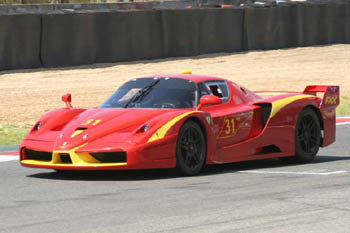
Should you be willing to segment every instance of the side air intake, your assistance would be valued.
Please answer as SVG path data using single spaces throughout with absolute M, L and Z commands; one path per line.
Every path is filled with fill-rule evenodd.
M 271 111 L 272 107 L 270 103 L 256 103 L 258 104 L 254 104 L 261 107 L 261 111 L 262 123 L 263 128 L 265 128 L 267 121 L 268 120 L 271 113 Z
M 280 148 L 274 145 L 271 145 L 263 147 L 259 154 L 266 154 L 277 153 L 281 152 Z

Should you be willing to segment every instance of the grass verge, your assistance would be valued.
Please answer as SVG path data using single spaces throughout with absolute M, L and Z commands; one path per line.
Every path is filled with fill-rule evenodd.
M 344 115 L 349 116 L 350 114 L 350 97 L 341 97 L 340 101 L 340 105 L 338 106 L 336 111 L 338 116 Z
M 31 124 L 20 125 L 14 124 L 3 124 L 5 125 L 0 125 L 0 146 L 13 145 L 19 144 L 23 139 L 31 128 Z

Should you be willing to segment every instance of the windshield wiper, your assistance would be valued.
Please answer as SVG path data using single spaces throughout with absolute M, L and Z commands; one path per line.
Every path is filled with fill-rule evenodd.
M 160 79 L 156 79 L 151 83 L 150 84 L 145 86 L 132 97 L 131 98 L 124 106 L 124 108 L 127 108 L 130 104 L 135 102 L 139 99 L 141 99 L 148 94 L 149 94 L 152 89 L 156 84 L 160 82 Z

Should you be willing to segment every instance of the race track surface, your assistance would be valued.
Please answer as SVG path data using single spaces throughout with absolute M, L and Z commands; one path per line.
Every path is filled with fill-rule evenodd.
M 201 175 L 193 177 L 178 177 L 170 170 L 132 171 L 116 172 L 89 172 L 71 173 L 62 175 L 50 170 L 31 169 L 21 167 L 18 162 L 9 160 L 0 162 L 0 232 L 29 232 L 33 233 L 80 232 L 84 233 L 109 232 L 256 232 L 350 232 L 350 147 L 349 143 L 350 125 L 338 125 L 337 130 L 337 142 L 328 148 L 321 150 L 314 163 L 303 165 L 286 165 L 274 159 L 221 165 L 209 166 Z M 16 159 L 17 156 L 7 157 Z

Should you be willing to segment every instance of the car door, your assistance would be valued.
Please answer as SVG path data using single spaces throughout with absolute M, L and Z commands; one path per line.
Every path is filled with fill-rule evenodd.
M 248 105 L 240 98 L 232 87 L 224 80 L 217 80 L 213 81 L 206 81 L 198 84 L 199 86 L 200 96 L 208 94 L 216 95 L 221 98 L 222 102 L 221 104 L 209 106 L 203 106 L 202 110 L 210 113 L 213 121 L 216 140 L 216 147 L 218 152 L 218 156 L 217 160 L 222 161 L 230 161 L 235 154 L 230 153 L 230 148 L 239 143 L 249 138 L 252 125 L 252 122 L 254 107 Z

